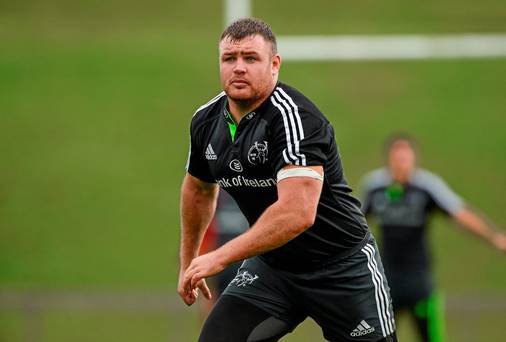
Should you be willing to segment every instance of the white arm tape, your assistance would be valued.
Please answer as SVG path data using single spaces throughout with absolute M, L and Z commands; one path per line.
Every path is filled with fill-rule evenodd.
M 322 181 L 323 181 L 323 175 L 321 175 L 316 171 L 310 168 L 305 168 L 302 167 L 298 168 L 288 168 L 280 170 L 277 174 L 277 182 L 279 182 L 284 179 L 286 178 L 295 177 L 306 177 L 316 179 Z

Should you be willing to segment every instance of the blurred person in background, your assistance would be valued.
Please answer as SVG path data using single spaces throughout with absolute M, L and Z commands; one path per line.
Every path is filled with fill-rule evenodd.
M 373 216 L 377 218 L 381 232 L 380 244 L 385 270 L 389 283 L 396 316 L 401 311 L 408 311 L 416 323 L 417 330 L 423 341 L 437 342 L 444 341 L 444 322 L 441 299 L 435 290 L 434 280 L 432 275 L 430 251 L 427 240 L 428 224 L 432 215 L 439 210 L 445 213 L 465 228 L 501 251 L 506 251 L 506 238 L 504 234 L 493 229 L 487 222 L 466 206 L 463 200 L 449 188 L 439 176 L 418 167 L 415 140 L 408 135 L 401 134 L 392 137 L 386 142 L 387 167 L 372 171 L 365 176 L 362 182 L 363 200 L 362 210 L 367 217 Z
M 245 260 L 236 276 L 218 300 L 205 323 L 199 338 L 199 342 L 218 342 L 277 341 L 309 316 L 321 327 L 325 338 L 330 341 L 397 342 L 389 291 L 377 247 L 360 209 L 360 202 L 349 194 L 353 191 L 347 184 L 331 124 L 313 103 L 299 91 L 277 80 L 282 60 L 277 51 L 275 35 L 267 24 L 258 19 L 246 18 L 233 23 L 224 30 L 219 42 L 220 79 L 224 91 L 196 111 L 190 127 L 190 152 L 181 192 L 181 237 L 178 293 L 187 305 L 193 305 L 200 290 L 206 298 L 212 297 L 204 279 L 215 275 L 234 262 Z M 236 201 L 250 224 L 247 231 L 211 252 L 197 256 L 204 232 L 214 214 L 218 186 L 228 192 Z
M 200 255 L 205 254 L 214 250 L 246 231 L 249 225 L 233 198 L 225 191 L 220 190 L 219 193 L 215 215 L 205 234 L 200 250 Z M 212 294 L 211 300 L 201 302 L 203 311 L 202 315 L 204 319 L 208 314 L 217 299 L 236 275 L 242 261 L 239 261 L 230 265 L 221 272 L 214 276 L 207 279 L 209 284 L 208 284 Z

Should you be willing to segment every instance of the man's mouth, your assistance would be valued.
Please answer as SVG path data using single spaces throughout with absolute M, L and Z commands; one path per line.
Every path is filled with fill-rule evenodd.
M 232 84 L 239 85 L 245 85 L 250 84 L 247 81 L 238 79 L 239 80 L 234 80 L 230 83 Z

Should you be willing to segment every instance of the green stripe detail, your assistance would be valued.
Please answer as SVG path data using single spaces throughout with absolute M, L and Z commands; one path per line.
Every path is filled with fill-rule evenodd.
M 428 328 L 429 342 L 442 342 L 446 341 L 445 336 L 444 306 L 444 299 L 443 295 L 436 292 L 433 292 L 428 299 L 419 301 L 415 307 L 415 315 L 420 318 L 427 320 Z
M 228 125 L 230 133 L 232 140 L 232 142 L 234 142 L 236 130 L 237 130 L 237 125 L 234 120 L 232 116 L 225 106 L 224 110 L 224 114 L 227 120 Z
M 395 182 L 385 189 L 385 192 L 386 196 L 391 203 L 395 203 L 399 202 L 402 198 L 404 194 L 404 189 L 403 185 L 397 182 Z
M 233 143 L 234 141 L 235 135 L 237 128 L 236 124 L 234 123 L 228 122 L 228 125 L 232 140 Z

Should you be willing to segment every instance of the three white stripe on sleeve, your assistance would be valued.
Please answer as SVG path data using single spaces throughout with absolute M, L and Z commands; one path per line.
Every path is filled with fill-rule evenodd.
M 306 156 L 300 152 L 300 143 L 304 138 L 304 132 L 301 119 L 299 114 L 298 107 L 290 96 L 280 87 L 276 87 L 274 93 L 270 98 L 273 104 L 282 114 L 286 137 L 287 148 L 283 150 L 283 156 L 286 163 L 295 165 L 306 166 Z

